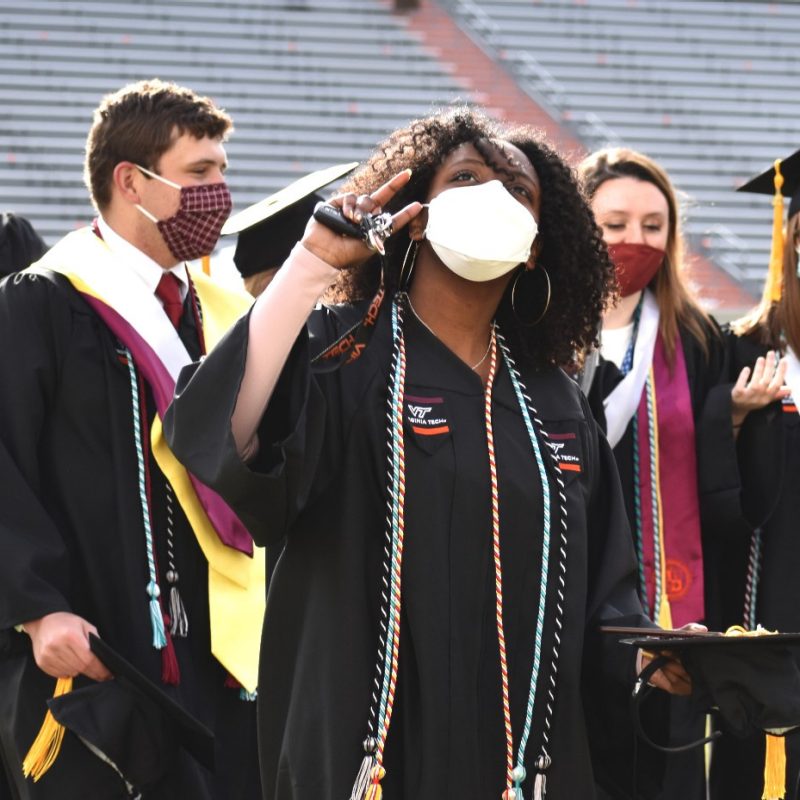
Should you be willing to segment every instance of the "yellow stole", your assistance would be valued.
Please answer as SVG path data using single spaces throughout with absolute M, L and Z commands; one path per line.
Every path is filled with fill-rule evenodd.
M 162 434 L 161 420 L 156 415 L 151 430 L 152 452 L 162 472 L 170 482 L 208 563 L 208 582 L 211 648 L 213 654 L 247 691 L 255 692 L 257 685 L 261 631 L 265 607 L 265 587 L 266 565 L 264 548 L 254 547 L 252 557 L 225 545 L 219 538 L 199 500 L 186 470 L 173 455 Z M 164 314 L 157 314 L 158 301 L 135 276 L 120 268 L 108 246 L 87 227 L 67 235 L 29 270 L 45 269 L 64 275 L 78 291 L 104 303 L 125 319 L 148 343 L 157 355 L 172 348 L 170 371 L 174 377 L 177 367 L 174 356 L 177 345 L 172 341 L 162 348 L 158 332 L 151 337 L 148 329 L 134 324 L 150 315 L 155 327 L 162 321 L 172 327 Z M 212 348 L 230 327 L 249 307 L 252 297 L 219 286 L 200 271 L 191 271 L 192 278 L 203 310 L 203 330 L 207 347 Z M 168 331 L 159 329 L 166 342 L 175 330 Z

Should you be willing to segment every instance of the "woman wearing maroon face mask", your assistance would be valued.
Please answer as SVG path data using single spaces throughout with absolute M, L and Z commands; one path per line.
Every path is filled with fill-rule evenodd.
M 718 327 L 691 296 L 682 274 L 683 248 L 676 195 L 666 172 L 646 156 L 626 149 L 607 149 L 590 154 L 578 168 L 587 194 L 616 268 L 620 297 L 604 314 L 600 350 L 583 380 L 594 414 L 606 431 L 618 465 L 639 561 L 639 590 L 647 614 L 664 628 L 676 628 L 691 622 L 705 622 L 713 630 L 740 621 L 725 599 L 728 571 L 719 564 L 722 556 L 701 534 L 701 502 L 704 471 L 698 446 L 705 423 L 706 397 L 720 379 L 724 351 Z M 705 798 L 702 749 L 668 758 L 663 787 L 651 789 L 653 797 Z M 671 702 L 669 730 L 674 744 L 683 744 L 701 737 L 705 718 L 679 702 Z

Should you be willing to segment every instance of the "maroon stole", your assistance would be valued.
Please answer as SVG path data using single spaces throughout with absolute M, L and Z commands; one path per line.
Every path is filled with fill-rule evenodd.
M 698 495 L 695 426 L 684 353 L 679 339 L 676 348 L 674 363 L 670 369 L 660 332 L 657 338 L 653 359 L 653 367 L 658 425 L 657 440 L 664 554 L 661 580 L 670 602 L 673 627 L 704 619 L 704 591 L 703 562 Z M 660 556 L 655 547 L 650 458 L 650 437 L 648 429 L 648 407 L 645 389 L 638 410 L 639 494 L 641 501 L 642 545 L 646 584 L 650 608 L 654 608 L 655 590 L 655 559 Z

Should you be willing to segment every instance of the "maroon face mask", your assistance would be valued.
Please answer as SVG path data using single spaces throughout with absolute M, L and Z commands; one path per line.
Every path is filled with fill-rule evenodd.
M 639 243 L 619 243 L 608 245 L 608 251 L 615 268 L 621 296 L 626 297 L 644 289 L 656 274 L 664 260 L 665 254 L 663 250 Z
M 225 182 L 210 184 L 187 186 L 181 186 L 137 165 L 142 172 L 180 190 L 180 204 L 177 212 L 172 216 L 164 220 L 159 220 L 139 205 L 137 206 L 142 213 L 155 222 L 172 255 L 179 261 L 190 261 L 211 253 L 219 238 L 220 232 L 232 209 L 232 198 Z

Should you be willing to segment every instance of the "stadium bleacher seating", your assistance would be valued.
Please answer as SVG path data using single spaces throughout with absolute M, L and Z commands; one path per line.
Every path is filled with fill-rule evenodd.
M 91 112 L 102 95 L 130 81 L 155 76 L 183 83 L 214 98 L 233 115 L 237 129 L 228 145 L 231 184 L 237 209 L 255 201 L 307 171 L 341 161 L 360 160 L 391 129 L 456 97 L 477 102 L 454 71 L 425 46 L 387 0 L 242 0 L 5 0 L 0 17 L 0 103 L 0 207 L 26 215 L 50 243 L 92 215 L 81 181 L 80 164 Z M 800 5 L 793 3 L 677 0 L 436 0 L 545 109 L 589 149 L 608 144 L 625 144 L 650 154 L 667 168 L 682 193 L 692 247 L 709 256 L 753 294 L 758 295 L 768 256 L 771 214 L 769 198 L 740 195 L 732 191 L 748 177 L 800 146 L 796 111 L 800 88 L 797 43 L 800 32 Z
M 733 193 L 744 180 L 800 147 L 797 107 L 800 100 L 800 59 L 796 58 L 800 31 L 800 4 L 785 2 L 707 2 L 692 0 L 443 0 L 443 4 L 489 52 L 502 62 L 557 119 L 571 128 L 590 150 L 608 144 L 624 144 L 649 154 L 666 167 L 683 196 L 687 227 L 694 248 L 709 255 L 755 295 L 759 295 L 768 262 L 771 225 L 770 199 Z
M 155 76 L 180 83 L 213 97 L 233 115 L 236 129 L 227 148 L 230 163 L 229 178 L 237 209 L 256 201 L 308 171 L 339 162 L 363 159 L 390 130 L 457 97 L 468 99 L 460 83 L 415 38 L 387 3 L 370 0 L 338 0 L 331 2 L 216 0 L 173 0 L 169 2 L 82 0 L 4 0 L 0 14 L 0 105 L 0 208 L 26 215 L 50 244 L 74 227 L 84 224 L 93 215 L 81 180 L 83 149 L 92 114 L 101 96 L 131 81 Z

